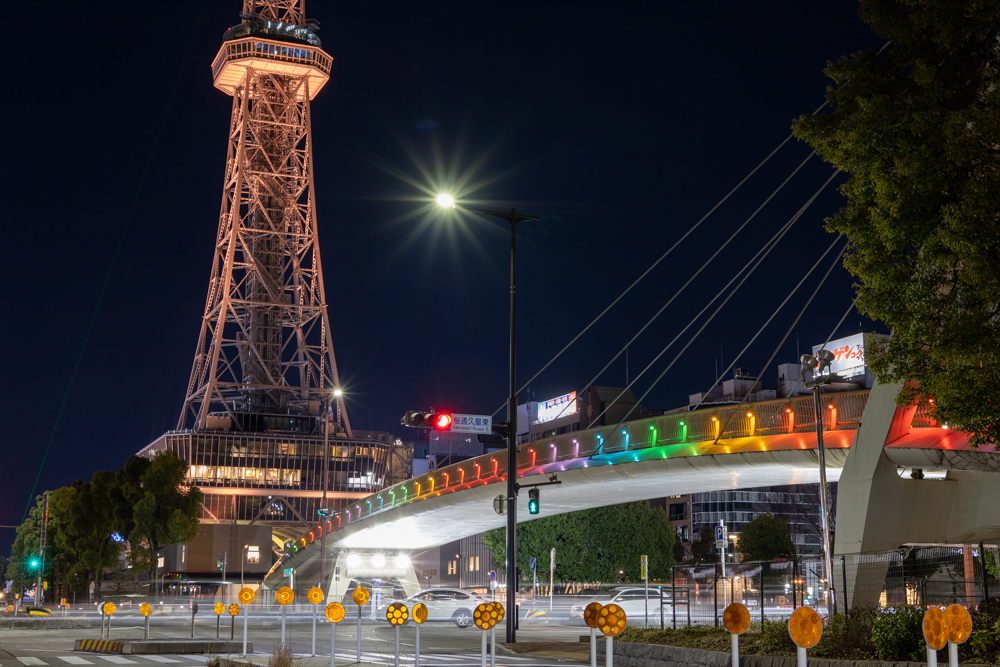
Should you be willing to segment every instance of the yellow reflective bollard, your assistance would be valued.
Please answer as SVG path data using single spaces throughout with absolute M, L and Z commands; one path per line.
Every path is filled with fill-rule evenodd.
M 275 599 L 282 608 L 281 635 L 281 643 L 284 647 L 286 640 L 286 613 L 287 605 L 291 604 L 294 600 L 294 592 L 288 587 L 280 587 L 275 594 Z
M 627 618 L 623 609 L 619 606 L 611 603 L 610 605 L 602 606 L 598 614 L 598 626 L 602 633 L 606 635 L 607 639 L 606 648 L 606 667 L 613 667 L 613 637 L 621 633 L 624 629 L 627 622 Z
M 228 612 L 231 617 L 231 641 L 234 640 L 235 626 L 235 617 L 240 613 L 240 608 L 238 604 L 233 603 L 228 606 Z
M 336 625 L 345 619 L 346 613 L 344 606 L 338 602 L 333 602 L 328 604 L 325 610 L 325 618 L 331 625 L 331 658 L 330 667 L 335 667 Z
M 144 640 L 149 640 L 149 627 L 151 610 L 151 606 L 147 603 L 143 603 L 140 607 L 140 613 L 144 618 Z
M 312 657 L 316 657 L 316 626 L 318 605 L 323 602 L 324 598 L 323 591 L 318 587 L 313 587 L 308 591 L 306 596 L 308 601 L 313 605 L 312 624 Z
M 419 667 L 420 641 L 420 626 L 428 620 L 428 608 L 422 603 L 416 603 L 411 610 L 411 616 L 416 624 L 415 629 L 415 644 L 414 667 Z
M 251 604 L 255 601 L 255 591 L 248 587 L 244 587 L 239 592 L 237 598 L 245 607 Z M 244 620 L 243 627 L 243 635 L 242 656 L 246 656 L 247 650 L 248 618 L 249 614 L 249 610 L 247 609 L 243 616 Z
M 213 608 L 214 613 L 216 613 L 217 617 L 217 638 L 220 638 L 221 616 L 226 612 L 226 608 L 224 604 L 220 602 L 215 604 Z
M 945 647 L 947 643 L 948 629 L 948 623 L 944 611 L 938 607 L 929 607 L 925 613 L 922 626 L 924 636 L 927 646 L 927 659 L 928 667 L 937 667 L 937 651 Z
M 592 602 L 584 609 L 584 618 L 585 622 L 590 629 L 590 643 L 591 667 L 597 667 L 597 639 L 596 635 L 598 626 L 598 618 L 602 605 L 596 602 Z
M 493 608 L 493 603 L 481 603 L 475 609 L 473 615 L 473 619 L 476 626 L 482 631 L 481 638 L 481 667 L 486 667 L 487 663 L 487 632 L 496 625 L 496 614 Z
M 731 634 L 731 643 L 732 667 L 739 667 L 739 635 L 743 634 L 748 629 L 750 622 L 750 615 L 748 610 L 742 603 L 734 603 L 726 607 L 723 616 L 723 622 L 725 627 Z
M 352 593 L 352 599 L 358 607 L 357 628 L 357 662 L 361 663 L 361 625 L 362 607 L 370 600 L 370 594 L 368 590 L 362 586 L 358 586 Z
M 116 610 L 116 605 L 112 602 L 107 602 L 101 605 L 102 614 L 106 617 L 107 628 L 106 633 L 106 638 L 110 640 L 111 636 L 111 619 Z M 104 623 L 102 620 L 102 639 L 105 638 Z
M 807 667 L 807 649 L 817 645 L 822 635 L 822 622 L 817 612 L 810 607 L 800 607 L 794 611 L 788 622 L 788 629 L 790 637 L 797 646 L 797 661 L 798 667 Z
M 944 612 L 948 625 L 948 641 L 949 667 L 959 667 L 958 645 L 967 641 L 971 637 L 972 625 L 971 616 L 967 610 L 960 605 L 954 604 L 946 608 Z
M 400 626 L 408 620 L 409 616 L 409 612 L 404 603 L 393 603 L 386 609 L 386 618 L 394 628 L 395 632 L 395 667 L 399 667 L 400 661 Z

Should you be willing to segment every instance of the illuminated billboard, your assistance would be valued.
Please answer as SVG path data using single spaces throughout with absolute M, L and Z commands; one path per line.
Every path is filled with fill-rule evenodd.
M 566 416 L 575 414 L 577 412 L 576 391 L 572 393 L 537 403 L 537 418 L 534 423 L 542 423 Z
M 830 372 L 845 379 L 849 379 L 865 375 L 864 338 L 864 334 L 860 333 L 851 336 L 830 342 L 825 348 L 834 354 L 835 358 L 830 367 Z M 817 345 L 812 347 L 814 357 L 823 346 Z

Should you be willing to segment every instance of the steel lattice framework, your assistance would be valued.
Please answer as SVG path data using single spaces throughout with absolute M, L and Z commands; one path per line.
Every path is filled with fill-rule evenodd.
M 305 21 L 304 0 L 244 1 L 243 23 L 229 31 L 212 67 L 216 86 L 233 96 L 222 204 L 207 298 L 187 391 L 177 428 L 207 429 L 211 414 L 227 415 L 237 424 L 236 413 L 314 414 L 340 384 L 333 348 L 317 231 L 313 171 L 310 101 L 329 77 L 331 58 L 320 48 L 314 24 Z M 341 405 L 348 434 L 351 426 Z

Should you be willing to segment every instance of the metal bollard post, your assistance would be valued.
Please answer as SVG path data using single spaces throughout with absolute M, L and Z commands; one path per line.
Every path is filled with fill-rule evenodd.
M 311 653 L 312 657 L 316 657 L 316 632 L 317 614 L 317 610 L 318 604 L 313 604 L 312 625 L 312 651 Z
M 194 638 L 195 634 L 194 635 L 195 629 L 195 615 L 197 611 L 197 604 L 192 602 L 191 609 L 191 637 Z
M 419 667 L 420 643 L 419 632 L 420 628 L 420 624 L 416 624 L 415 641 L 415 658 L 414 667 Z
M 959 667 L 958 644 L 949 641 L 948 645 L 949 667 Z
M 107 639 L 110 640 L 111 638 L 111 623 L 112 615 L 108 613 L 107 618 L 108 618 L 107 625 Z
M 144 637 L 144 641 L 149 639 L 149 633 L 150 617 L 146 615 L 145 620 Z
M 361 623 L 362 607 L 359 603 L 358 607 L 357 630 L 357 662 L 360 663 L 361 661 Z
M 490 667 L 496 667 L 496 651 L 495 649 L 496 645 L 496 641 L 495 624 L 490 630 Z
M 331 656 L 330 667 L 335 667 L 336 640 L 336 623 L 331 623 Z
M 591 626 L 590 631 L 591 662 L 590 660 L 591 667 L 597 667 L 597 653 L 596 655 L 597 647 L 597 639 L 596 635 L 597 629 Z
M 797 646 L 797 667 L 808 667 L 807 653 L 807 649 L 801 646 Z
M 481 667 L 487 667 L 487 633 L 484 629 L 481 632 Z
M 613 637 L 609 635 L 606 642 L 606 667 L 613 667 Z
M 928 645 L 926 649 L 927 661 L 928 667 L 937 667 L 937 651 Z
M 739 667 L 739 635 L 731 632 L 731 643 L 732 667 Z
M 282 605 L 282 613 L 281 636 L 281 642 L 283 646 L 286 641 L 286 613 L 287 605 Z
M 246 656 L 247 652 L 247 632 L 249 609 L 249 605 L 245 606 L 245 610 L 243 628 L 243 633 L 242 656 Z
M 220 638 L 221 624 L 221 614 L 217 614 L 217 639 Z
M 399 667 L 400 663 L 400 626 L 396 625 L 395 628 L 395 667 Z

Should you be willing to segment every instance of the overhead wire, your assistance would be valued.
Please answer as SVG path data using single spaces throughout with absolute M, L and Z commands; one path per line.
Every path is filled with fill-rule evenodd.
M 517 394 L 522 391 L 564 353 L 614 306 L 640 282 L 682 242 L 691 234 L 782 148 L 793 138 L 794 134 L 791 133 L 775 148 L 742 179 L 703 216 L 657 259 L 631 284 L 589 323 L 517 390 Z M 491 414 L 493 418 L 508 405 L 506 401 Z M 825 100 L 811 115 L 815 115 L 828 105 Z
M 708 258 L 668 300 L 639 330 L 582 388 L 579 393 L 583 391 L 600 377 L 628 348 L 684 291 L 741 232 L 804 166 L 816 153 L 812 151 L 785 179 L 729 237 L 726 241 L 716 248 L 715 252 Z M 568 402 L 553 419 L 559 418 L 572 402 Z
M 702 396 L 697 404 L 688 411 L 693 411 L 698 409 L 704 401 L 710 391 L 717 386 L 733 367 L 738 363 L 742 356 L 752 345 L 763 332 L 816 268 L 822 260 L 826 253 L 824 253 L 809 270 L 773 312 L 756 333 L 744 347 L 736 356 L 728 367 L 727 367 L 718 375 L 708 391 L 702 393 Z M 837 169 L 831 179 L 842 171 Z
M 760 377 L 770 365 L 789 336 L 819 291 L 834 268 L 837 266 L 849 243 L 845 243 L 844 246 L 834 259 L 824 275 L 786 332 L 757 376 Z M 735 410 L 727 421 L 725 425 L 721 427 L 713 443 L 717 443 L 728 426 L 736 416 L 739 410 Z M 742 399 L 738 407 L 742 406 L 746 402 L 749 397 L 749 391 L 746 396 Z M 841 232 L 834 241 L 835 244 L 843 235 Z
M 835 177 L 835 172 L 823 183 L 803 205 L 776 233 L 713 298 L 647 365 L 600 414 L 593 418 L 587 428 L 591 428 L 607 412 L 666 352 L 732 284 L 739 276 L 745 273 L 738 283 L 668 365 L 653 382 L 643 395 L 632 407 L 615 428 L 619 427 L 679 359 L 694 341 L 735 294 L 749 277 L 777 245 L 790 228 L 797 222 L 809 207 Z

